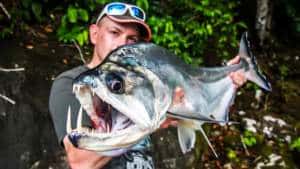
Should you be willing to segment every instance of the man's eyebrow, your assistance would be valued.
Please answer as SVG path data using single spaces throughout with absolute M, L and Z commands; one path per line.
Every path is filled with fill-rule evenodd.
M 117 25 L 110 25 L 112 26 L 108 26 L 107 28 L 112 29 L 117 29 L 117 31 L 122 31 L 122 27 Z

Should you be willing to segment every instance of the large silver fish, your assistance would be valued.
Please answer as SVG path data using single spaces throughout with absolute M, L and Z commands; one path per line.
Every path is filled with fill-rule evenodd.
M 76 128 L 72 129 L 70 119 L 67 123 L 67 128 L 71 142 L 75 145 L 80 148 L 96 151 L 105 155 L 117 155 L 125 152 L 141 140 L 159 128 L 168 115 L 179 119 L 178 132 L 178 136 L 181 149 L 184 153 L 191 150 L 194 146 L 195 142 L 195 130 L 200 130 L 204 136 L 216 156 L 217 155 L 207 138 L 201 126 L 205 123 L 225 123 L 229 122 L 228 115 L 229 108 L 232 104 L 236 93 L 236 90 L 232 81 L 228 74 L 238 70 L 243 70 L 247 79 L 254 82 L 265 90 L 270 91 L 271 87 L 267 80 L 258 70 L 255 58 L 249 49 L 249 42 L 247 39 L 247 34 L 243 34 L 240 42 L 239 55 L 241 59 L 238 64 L 223 67 L 203 68 L 194 68 L 182 62 L 179 58 L 162 47 L 149 43 L 145 43 L 123 46 L 113 51 L 99 66 L 80 75 L 74 82 L 74 93 L 89 116 L 95 118 L 99 114 L 98 110 L 99 104 L 107 106 L 107 113 L 110 120 L 105 119 L 104 116 L 98 116 L 99 129 L 86 129 L 81 126 L 81 115 L 78 116 L 78 123 Z M 179 101 L 173 101 L 174 92 L 179 88 L 184 93 Z

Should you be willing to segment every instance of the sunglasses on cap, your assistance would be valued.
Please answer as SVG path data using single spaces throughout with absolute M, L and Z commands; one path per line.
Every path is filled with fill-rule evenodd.
M 140 7 L 133 5 L 123 3 L 119 2 L 114 2 L 106 5 L 98 17 L 97 21 L 95 22 L 97 23 L 101 20 L 104 15 L 115 15 L 120 16 L 125 15 L 128 10 L 130 15 L 130 16 L 138 20 L 145 21 L 146 17 L 145 13 Z

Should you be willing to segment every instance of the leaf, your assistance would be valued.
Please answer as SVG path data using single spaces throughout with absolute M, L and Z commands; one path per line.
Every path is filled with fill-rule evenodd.
M 77 35 L 76 38 L 76 39 L 80 46 L 82 46 L 84 43 L 84 38 L 82 33 L 81 33 Z
M 209 24 L 207 24 L 206 27 L 208 33 L 210 36 L 213 32 L 213 29 L 211 25 Z
M 88 44 L 88 37 L 89 39 L 88 34 L 88 30 L 86 30 L 88 29 L 84 30 L 82 34 L 83 34 L 83 37 L 84 43 Z
M 41 18 L 42 8 L 40 3 L 33 3 L 31 7 L 32 9 L 32 11 L 35 17 L 38 21 L 41 21 Z
M 79 15 L 81 19 L 82 20 L 86 22 L 89 20 L 89 15 L 87 11 L 88 10 L 83 9 L 79 9 L 78 12 Z
M 70 23 L 76 23 L 77 21 L 77 9 L 73 7 L 69 7 L 67 13 L 68 18 Z
M 137 0 L 136 5 L 137 3 L 137 6 L 141 7 L 143 10 L 148 11 L 149 7 L 149 3 L 148 0 Z
M 29 6 L 32 2 L 32 0 L 22 0 L 21 2 L 22 4 L 25 8 L 29 8 Z

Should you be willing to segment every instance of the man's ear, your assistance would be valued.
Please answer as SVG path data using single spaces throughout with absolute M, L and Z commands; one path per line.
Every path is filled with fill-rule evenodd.
M 92 24 L 91 26 L 90 24 L 89 30 L 89 34 L 91 43 L 94 45 L 96 44 L 98 32 L 99 32 L 99 28 L 96 24 Z

